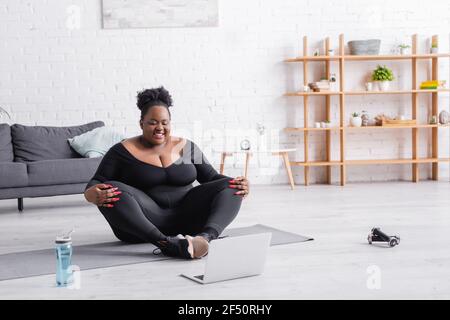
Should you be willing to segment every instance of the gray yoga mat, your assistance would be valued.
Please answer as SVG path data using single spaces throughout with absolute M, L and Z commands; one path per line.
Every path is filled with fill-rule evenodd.
M 128 244 L 118 241 L 102 243 L 74 246 L 72 264 L 77 265 L 83 270 L 124 265 L 157 261 L 166 260 L 171 258 L 161 255 L 153 255 L 152 252 L 156 247 L 151 244 Z M 13 253 L 0 255 L 0 281 L 5 280 L 43 275 L 51 274 L 55 274 L 56 261 L 54 248 L 47 249 Z M 314 240 L 311 238 L 258 224 L 247 227 L 227 229 L 222 233 L 221 237 L 227 236 L 231 237 L 268 232 L 272 232 L 271 246 Z

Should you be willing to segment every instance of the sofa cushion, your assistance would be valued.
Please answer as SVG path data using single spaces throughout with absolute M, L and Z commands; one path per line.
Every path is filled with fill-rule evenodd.
M 91 158 L 104 156 L 106 153 L 112 146 L 126 138 L 124 135 L 116 131 L 111 128 L 105 127 L 100 127 L 87 132 L 73 138 L 68 139 L 69 143 L 73 149 L 83 157 Z
M 27 168 L 26 164 L 22 163 L 8 162 L 0 162 L 0 188 L 4 188 L 23 187 L 28 185 L 28 181 Z
M 11 141 L 11 130 L 9 125 L 7 124 L 0 124 L 0 162 L 7 161 L 11 162 L 14 159 L 13 148 Z
M 99 127 L 104 126 L 103 121 L 98 121 L 83 125 L 67 127 L 28 126 L 17 124 L 11 125 L 11 133 L 14 152 L 14 157 L 15 161 L 24 162 L 45 160 L 60 159 L 78 158 L 82 157 L 69 146 L 68 139 Z
M 27 163 L 28 171 L 28 186 L 37 186 L 61 184 L 74 183 L 87 183 L 92 178 L 102 158 L 80 158 L 76 159 L 69 159 L 47 160 L 38 161 Z

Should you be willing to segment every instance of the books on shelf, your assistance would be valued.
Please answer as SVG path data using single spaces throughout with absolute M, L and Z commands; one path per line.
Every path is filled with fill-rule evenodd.
M 437 81 L 439 80 L 434 80 L 430 81 L 425 81 L 421 83 L 420 88 L 422 90 L 432 90 L 443 89 L 445 88 L 446 82 L 445 80 Z
M 314 92 L 323 92 L 336 91 L 337 86 L 335 82 L 330 81 L 326 80 L 321 80 L 321 81 L 310 83 L 308 85 L 310 89 Z

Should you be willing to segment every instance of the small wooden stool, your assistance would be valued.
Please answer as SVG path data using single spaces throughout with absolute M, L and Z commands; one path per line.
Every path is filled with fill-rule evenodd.
M 234 154 L 245 153 L 245 164 L 244 177 L 247 178 L 248 174 L 248 166 L 251 156 L 255 153 L 270 153 L 273 155 L 277 155 L 282 157 L 285 167 L 289 180 L 290 185 L 292 190 L 294 189 L 294 179 L 292 173 L 289 159 L 288 152 L 292 152 L 298 150 L 294 148 L 290 149 L 281 149 L 262 151 L 241 150 L 237 151 L 220 151 L 221 155 L 220 169 L 220 173 L 223 174 L 224 170 L 225 160 L 227 156 L 231 156 Z

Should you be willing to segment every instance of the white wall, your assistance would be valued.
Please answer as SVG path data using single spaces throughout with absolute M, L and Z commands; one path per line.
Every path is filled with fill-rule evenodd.
M 135 94 L 140 89 L 163 85 L 172 93 L 175 103 L 172 111 L 175 133 L 190 137 L 202 145 L 212 162 L 218 162 L 218 155 L 211 153 L 211 145 L 219 145 L 220 139 L 211 140 L 211 136 L 220 136 L 226 129 L 228 134 L 254 134 L 257 122 L 263 123 L 282 147 L 302 146 L 302 135 L 284 134 L 282 130 L 285 126 L 302 125 L 303 110 L 300 99 L 282 97 L 286 91 L 298 89 L 301 82 L 299 65 L 286 65 L 283 59 L 301 54 L 301 36 L 308 35 L 313 48 L 326 36 L 331 36 L 335 48 L 340 32 L 348 39 L 382 38 L 382 52 L 387 53 L 398 43 L 408 41 L 412 33 L 420 33 L 420 50 L 426 50 L 426 38 L 434 34 L 440 34 L 442 51 L 448 51 L 450 24 L 450 1 L 438 0 L 429 3 L 418 0 L 389 1 L 385 0 L 309 0 L 305 1 L 287 0 L 220 0 L 220 26 L 216 28 L 189 28 L 104 30 L 101 26 L 101 0 L 0 0 L 0 104 L 13 114 L 12 122 L 34 125 L 73 125 L 100 119 L 131 136 L 138 133 L 138 111 L 135 105 Z M 409 129 L 349 134 L 347 141 L 348 151 L 347 158 L 408 157 L 411 143 Z M 374 116 L 379 112 L 395 113 L 410 109 L 410 98 L 402 96 L 347 98 L 347 112 L 367 110 Z M 410 166 L 363 166 L 347 168 L 349 181 L 410 179 Z M 287 179 L 281 162 L 276 158 L 260 156 L 253 159 L 249 175 L 254 183 L 285 183 Z M 348 89 L 362 84 L 364 76 L 375 64 L 355 64 L 347 68 L 352 77 L 347 78 Z M 386 62 L 398 76 L 408 84 L 409 63 L 404 62 Z M 439 131 L 441 156 L 449 156 L 449 129 Z M 230 161 L 226 173 L 232 175 L 241 174 L 241 161 Z M 313 134 L 311 141 L 312 154 L 318 156 L 324 152 L 316 148 L 316 141 L 324 141 L 320 134 Z M 421 153 L 424 157 L 429 149 L 426 137 L 429 129 L 421 131 Z M 313 168 L 312 181 L 323 181 L 325 171 L 321 168 Z M 441 78 L 448 79 L 448 61 L 442 60 Z M 73 25 L 74 9 L 80 8 L 80 26 Z M 448 164 L 441 164 L 441 179 L 448 180 Z M 297 182 L 303 183 L 303 168 L 294 168 Z M 425 105 L 428 98 L 423 96 L 420 103 L 423 119 L 427 116 Z M 323 116 L 324 105 L 317 105 L 315 118 Z M 444 94 L 439 102 L 448 110 L 448 95 Z M 422 165 L 422 176 L 426 179 L 430 170 L 428 165 Z M 303 160 L 303 148 L 291 157 Z M 337 118 L 338 101 L 333 99 L 333 112 Z M 335 169 L 333 175 L 337 183 L 339 171 Z M 310 74 L 320 74 L 320 68 Z M 338 135 L 334 144 L 338 148 Z

